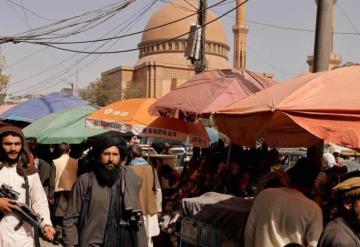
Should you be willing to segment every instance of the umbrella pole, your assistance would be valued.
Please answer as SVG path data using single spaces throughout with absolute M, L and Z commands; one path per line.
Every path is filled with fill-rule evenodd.
M 322 139 L 321 141 L 313 146 L 309 147 L 308 146 L 307 153 L 307 157 L 310 159 L 321 169 L 322 165 L 323 156 L 324 142 Z
M 232 145 L 230 141 L 228 148 L 227 157 L 226 163 L 226 167 L 225 170 L 228 171 L 229 171 L 229 167 L 231 155 L 231 151 Z M 225 193 L 227 193 L 227 187 L 225 187 Z

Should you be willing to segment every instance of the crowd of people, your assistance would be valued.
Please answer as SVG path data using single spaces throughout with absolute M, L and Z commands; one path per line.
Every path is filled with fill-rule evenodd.
M 152 246 L 152 237 L 158 235 L 160 230 L 157 215 L 161 210 L 161 190 L 156 171 L 146 160 L 141 157 L 142 152 L 139 146 L 129 146 L 122 137 L 111 132 L 98 137 L 82 160 L 71 153 L 70 146 L 65 143 L 49 146 L 45 150 L 33 140 L 26 141 L 21 130 L 15 127 L 5 127 L 0 129 L 0 181 L 12 190 L 19 194 L 17 200 L 5 197 L 0 198 L 1 219 L 0 224 L 0 247 L 21 246 L 40 246 L 39 236 L 56 244 L 60 243 L 65 246 Z M 22 218 L 19 212 L 19 203 L 25 203 L 41 217 L 41 223 L 34 228 L 26 218 Z M 73 153 L 83 153 L 77 151 Z
M 140 146 L 125 141 L 119 134 L 108 132 L 99 136 L 87 146 L 71 146 L 66 143 L 44 146 L 37 144 L 35 140 L 25 140 L 21 130 L 15 127 L 2 127 L 0 131 L 0 182 L 10 187 L 19 194 L 18 200 L 0 196 L 0 246 L 40 246 L 39 237 L 67 246 L 154 246 L 169 246 L 155 237 L 161 234 L 162 223 L 158 214 L 179 211 L 181 199 L 198 196 L 211 191 L 246 198 L 254 201 L 246 226 L 243 238 L 245 246 L 253 247 L 262 246 L 360 246 L 360 180 L 357 172 L 348 173 L 339 155 L 335 154 L 325 153 L 322 168 L 306 157 L 299 159 L 295 165 L 284 169 L 286 158 L 275 149 L 270 149 L 264 144 L 258 148 L 247 149 L 236 145 L 225 147 L 224 142 L 220 141 L 208 148 L 202 149 L 194 147 L 191 159 L 181 170 L 170 164 L 164 164 L 149 157 L 143 157 L 143 152 Z M 43 219 L 35 228 L 19 215 L 19 203 L 27 204 Z M 160 153 L 167 154 L 171 145 L 166 144 L 162 148 L 154 145 Z

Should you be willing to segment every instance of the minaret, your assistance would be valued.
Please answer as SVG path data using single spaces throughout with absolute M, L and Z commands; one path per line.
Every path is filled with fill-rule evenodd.
M 333 43 L 333 38 L 335 30 L 335 8 L 336 7 L 333 7 L 333 11 L 331 23 L 332 23 L 332 31 L 331 44 L 329 54 L 330 52 L 329 70 L 331 70 L 341 65 L 342 59 L 341 55 L 337 54 L 336 55 L 333 51 L 334 46 Z M 313 67 L 314 57 L 312 56 L 308 56 L 307 61 L 307 62 L 309 66 L 309 71 L 312 72 L 313 72 Z M 338 0 L 334 0 L 334 6 L 335 6 L 336 2 Z M 316 4 L 318 3 L 318 0 L 315 0 Z
M 236 13 L 236 21 L 234 27 L 233 25 L 234 41 L 234 50 L 233 65 L 235 69 L 245 69 L 246 67 L 246 59 L 247 43 L 247 39 L 248 27 L 246 17 L 247 7 L 246 3 L 237 8 Z M 244 1 L 242 0 L 237 0 L 236 2 L 236 6 L 238 6 Z

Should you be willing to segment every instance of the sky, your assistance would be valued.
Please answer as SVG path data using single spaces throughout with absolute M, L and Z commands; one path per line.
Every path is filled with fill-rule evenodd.
M 249 30 L 248 39 L 247 70 L 270 73 L 274 74 L 276 80 L 281 81 L 288 80 L 309 70 L 306 61 L 308 55 L 313 55 L 314 39 L 315 33 L 311 30 L 315 30 L 316 10 L 315 0 L 248 0 L 248 17 Z M 138 51 L 126 53 L 106 55 L 93 55 L 89 56 L 62 51 L 31 44 L 16 44 L 8 43 L 0 46 L 6 61 L 5 73 L 10 75 L 10 80 L 8 92 L 15 95 L 28 94 L 44 94 L 58 90 L 72 83 L 79 88 L 85 87 L 91 82 L 99 79 L 102 72 L 121 65 L 132 65 L 138 60 Z M 63 0 L 59 1 L 39 0 L 0 0 L 0 36 L 9 36 L 51 23 L 55 21 L 75 16 L 88 11 L 98 9 L 116 2 L 115 0 Z M 360 8 L 360 0 L 337 0 L 336 8 L 335 31 L 348 34 L 334 34 L 334 53 L 342 55 L 342 62 L 360 62 L 360 15 L 358 15 Z M 121 25 L 153 0 L 137 0 L 105 23 L 83 34 L 72 37 L 67 40 L 83 40 L 96 39 L 114 29 L 118 32 L 123 28 Z M 119 50 L 135 48 L 141 39 L 142 34 L 115 41 L 104 46 L 104 50 Z M 143 30 L 152 13 L 167 3 L 162 0 L 157 2 L 135 25 L 126 25 L 121 34 Z M 229 55 L 229 63 L 232 64 L 232 45 L 233 41 L 232 30 L 235 13 L 221 19 L 227 31 L 228 44 L 231 48 Z M 213 9 L 217 16 L 236 6 L 234 0 L 228 0 L 229 4 L 225 4 Z M 71 49 L 83 49 L 88 45 L 71 45 Z M 214 4 L 220 0 L 208 0 L 208 5 Z M 291 29 L 270 27 L 262 24 L 284 27 Z M 21 5 L 30 10 L 37 15 L 24 10 Z

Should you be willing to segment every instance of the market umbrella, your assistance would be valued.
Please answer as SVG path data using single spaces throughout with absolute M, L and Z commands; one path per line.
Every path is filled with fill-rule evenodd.
M 0 119 L 5 120 L 21 121 L 31 123 L 42 117 L 52 113 L 75 107 L 88 104 L 90 103 L 75 95 L 64 93 L 51 93 L 50 95 L 35 98 L 26 102 L 18 104 L 14 107 L 6 111 L 0 115 Z
M 360 85 L 359 81 L 360 75 L 360 66 L 354 66 L 337 69 L 332 71 L 313 74 L 307 74 L 264 90 L 256 94 L 229 106 L 215 114 L 216 124 L 220 130 L 231 138 L 232 142 L 253 147 L 258 138 L 265 138 L 267 145 L 281 147 L 310 146 L 322 140 L 332 143 L 352 148 L 360 148 L 360 102 L 359 97 Z
M 201 73 L 196 75 L 191 79 L 162 97 L 149 108 L 152 115 L 191 119 L 192 120 L 202 117 L 209 117 L 209 115 L 237 101 L 264 89 L 276 84 L 275 81 L 260 74 L 245 70 L 236 70 L 217 70 Z
M 45 144 L 57 144 L 65 142 L 69 144 L 78 144 L 82 142 L 89 137 L 97 135 L 106 132 L 106 130 L 96 129 L 89 128 L 85 127 L 85 117 L 97 110 L 99 108 L 89 105 L 85 105 L 78 107 L 74 108 L 63 111 L 50 114 L 36 121 L 23 129 L 24 135 L 28 138 L 36 138 L 38 143 Z
M 0 105 L 0 114 L 1 114 L 16 106 L 16 104 L 12 104 L 8 105 Z
M 131 132 L 135 135 L 139 135 L 148 137 L 170 139 L 182 141 L 189 137 L 191 143 L 196 146 L 205 147 L 209 146 L 209 138 L 204 127 L 200 121 L 193 123 L 174 118 L 154 117 L 149 114 L 149 106 L 154 103 L 157 99 L 150 99 L 138 98 L 118 101 L 102 108 L 92 114 L 86 118 L 86 125 L 93 128 L 99 128 L 119 131 L 124 133 Z

